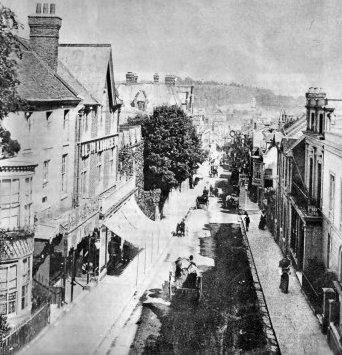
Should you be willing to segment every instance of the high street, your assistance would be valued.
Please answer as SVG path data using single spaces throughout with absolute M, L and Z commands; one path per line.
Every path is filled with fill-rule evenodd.
M 242 188 L 240 196 L 240 206 L 249 212 L 251 219 L 251 225 L 247 236 L 265 297 L 269 313 L 282 354 L 330 354 L 331 352 L 320 330 L 319 324 L 302 293 L 298 279 L 293 271 L 290 277 L 289 294 L 283 294 L 279 289 L 279 282 L 278 263 L 282 256 L 281 251 L 267 230 L 262 231 L 258 229 L 260 213 L 257 205 L 251 202 Z M 240 223 L 241 219 L 239 215 L 235 214 L 224 213 L 217 198 L 211 196 L 208 210 L 202 209 L 192 210 L 187 222 L 189 233 L 185 238 L 175 238 L 167 256 L 159 266 L 157 271 L 146 290 L 160 289 L 163 283 L 167 279 L 171 264 L 179 256 L 189 256 L 191 253 L 199 266 L 205 268 L 214 266 L 214 259 L 203 256 L 201 248 L 200 238 L 205 238 L 209 242 L 211 238 L 210 233 L 204 226 L 210 224 L 222 223 L 233 224 Z M 110 354 L 128 354 L 138 328 L 137 323 L 142 313 L 142 305 L 140 304 L 128 319 L 121 331 L 113 330 L 97 354 L 107 353 L 108 349 Z M 151 299 L 144 302 L 164 302 L 159 299 Z M 130 354 L 136 353 L 133 349 Z

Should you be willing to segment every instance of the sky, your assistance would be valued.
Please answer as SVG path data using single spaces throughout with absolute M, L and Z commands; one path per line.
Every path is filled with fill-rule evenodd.
M 342 98 L 342 4 L 341 0 L 128 0 L 54 0 L 56 12 L 63 20 L 60 35 L 60 43 L 112 43 L 115 80 L 123 80 L 127 71 L 136 72 L 141 79 L 152 79 L 153 73 L 189 76 L 195 79 L 225 81 L 269 88 L 280 94 L 296 96 L 301 95 L 311 86 L 324 88 L 331 98 Z M 27 16 L 35 13 L 35 4 L 40 1 L 26 0 L 0 0 L 1 3 L 13 9 L 24 26 L 20 34 L 26 38 L 29 34 Z

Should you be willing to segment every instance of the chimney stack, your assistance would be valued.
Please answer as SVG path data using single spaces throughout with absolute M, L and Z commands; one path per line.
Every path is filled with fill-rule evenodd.
M 171 86 L 175 86 L 176 80 L 175 76 L 173 75 L 166 75 L 165 78 L 165 84 Z
M 52 2 L 51 4 L 47 3 L 42 4 L 37 2 L 36 9 L 36 14 L 28 17 L 28 22 L 30 29 L 30 46 L 55 72 L 57 68 L 58 56 L 59 34 L 60 26 L 61 28 L 62 19 L 55 15 L 56 6 Z
M 133 72 L 127 72 L 126 75 L 126 83 L 129 84 L 133 84 L 135 81 L 135 76 Z
M 153 77 L 154 81 L 154 83 L 159 83 L 159 74 L 157 73 L 155 73 Z

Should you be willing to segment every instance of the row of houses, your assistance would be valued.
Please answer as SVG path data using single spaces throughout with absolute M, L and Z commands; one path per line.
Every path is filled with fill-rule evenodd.
M 342 353 L 340 330 L 342 317 L 340 313 L 342 270 L 342 149 L 341 141 L 342 130 L 338 99 L 329 99 L 323 90 L 311 87 L 306 94 L 306 114 L 298 119 L 282 125 L 281 129 L 273 132 L 269 146 L 255 147 L 252 157 L 253 165 L 252 191 L 256 191 L 255 198 L 267 213 L 269 227 L 283 252 L 290 255 L 299 280 L 316 313 L 321 319 L 324 331 L 328 331 L 329 344 L 336 353 Z M 266 145 L 269 137 L 266 133 L 264 141 Z
M 240 131 L 241 127 L 248 126 L 253 122 L 253 127 L 256 128 L 257 124 L 263 122 L 261 109 L 257 107 L 255 98 L 253 98 L 250 103 L 242 104 L 233 104 L 221 106 L 211 110 L 207 110 L 203 108 L 198 108 L 193 111 L 192 119 L 198 134 L 201 138 L 202 142 L 202 146 L 205 150 L 214 152 L 217 146 L 221 148 L 230 143 L 232 138 L 231 131 Z
M 147 215 L 158 218 L 158 200 L 153 193 L 144 191 L 143 180 L 143 142 L 140 126 L 130 123 L 129 119 L 139 114 L 150 114 L 157 105 L 177 105 L 191 114 L 193 105 L 193 86 L 177 86 L 173 75 L 168 75 L 162 83 L 156 73 L 152 82 L 139 83 L 136 75 L 128 71 L 125 83 L 115 84 L 113 66 L 112 48 L 110 44 L 59 44 L 59 32 L 63 20 L 55 14 L 56 8 L 54 4 L 38 4 L 34 15 L 28 17 L 29 39 L 17 38 L 22 54 L 18 72 L 20 84 L 17 92 L 27 103 L 25 110 L 11 114 L 1 123 L 21 145 L 20 153 L 14 157 L 0 156 L 0 230 L 1 234 L 0 283 L 0 314 L 5 315 L 11 328 L 20 326 L 44 300 L 44 292 L 60 304 L 72 302 L 77 292 L 93 281 L 97 282 L 103 278 L 110 268 L 121 267 L 123 263 L 132 259 L 137 251 L 137 230 L 141 227 L 147 235 L 160 233 L 159 228 Z M 127 149 L 130 154 L 120 154 Z

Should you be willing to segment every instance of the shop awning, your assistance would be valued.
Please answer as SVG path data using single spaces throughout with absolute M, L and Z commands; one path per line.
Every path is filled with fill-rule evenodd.
M 57 235 L 63 232 L 63 228 L 59 224 L 57 225 L 46 224 L 38 223 L 36 226 L 34 236 L 35 239 L 45 240 L 51 242 L 56 236 Z
M 104 225 L 114 233 L 121 237 L 123 239 L 137 246 L 144 246 L 147 239 L 153 234 L 157 234 L 159 231 L 159 223 L 151 220 L 142 212 L 137 204 L 133 194 L 122 206 L 122 207 L 111 216 L 104 221 Z

